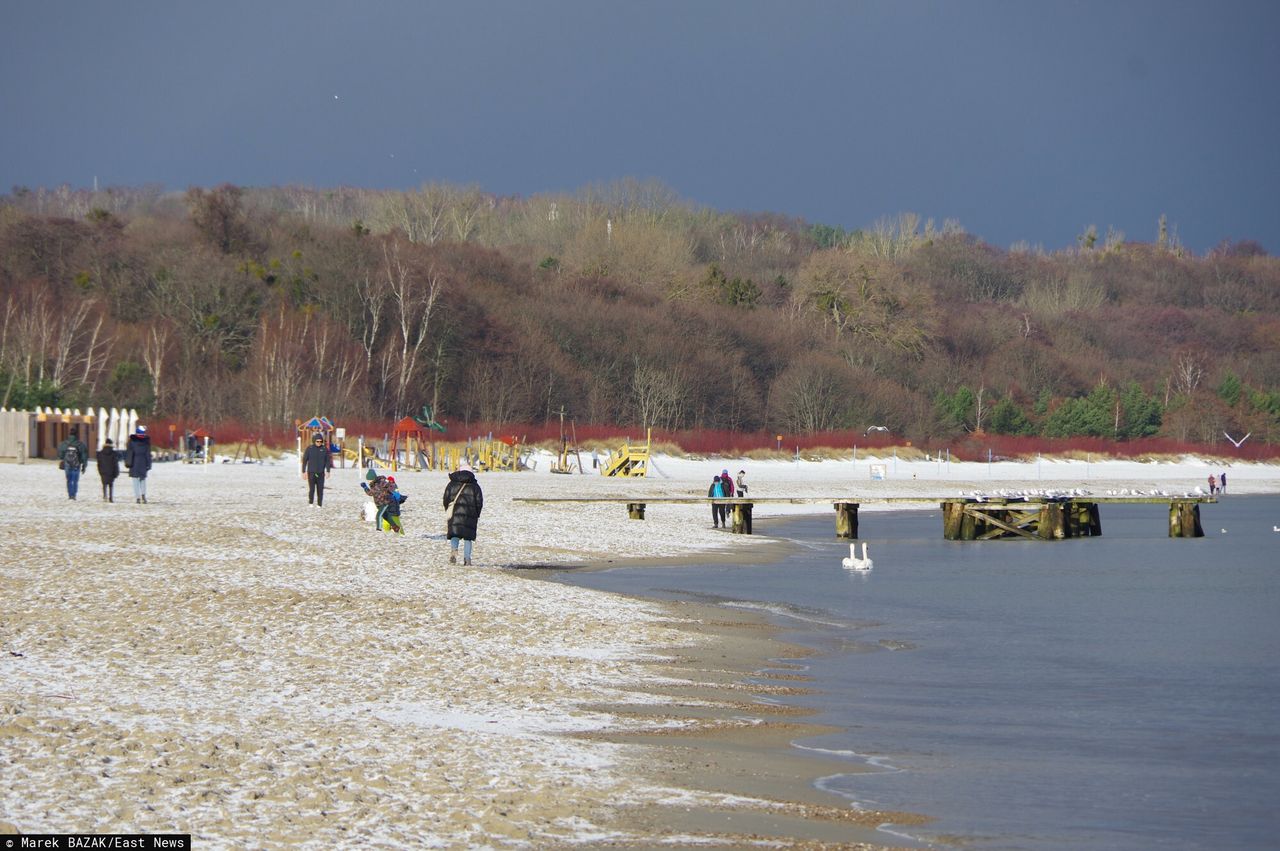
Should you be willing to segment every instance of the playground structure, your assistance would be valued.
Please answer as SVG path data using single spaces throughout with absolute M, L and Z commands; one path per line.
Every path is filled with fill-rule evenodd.
M 571 451 L 576 460 L 577 468 L 580 473 L 585 473 L 577 443 L 576 434 L 576 423 L 571 423 L 573 439 L 571 448 L 569 438 L 565 431 L 564 424 L 565 411 L 563 405 L 560 412 L 560 451 L 550 467 L 550 472 L 558 474 L 571 474 L 574 469 L 574 462 L 569 458 Z
M 513 472 L 527 468 L 522 454 L 523 441 L 518 437 L 500 438 L 488 437 L 476 440 L 468 440 L 465 445 L 436 443 L 429 432 L 408 416 L 395 424 L 391 433 L 383 438 L 381 451 L 360 437 L 355 449 L 344 446 L 341 451 L 344 458 L 361 468 L 385 469 L 393 472 L 454 471 L 465 461 L 478 471 L 493 472 Z
M 182 441 L 182 458 L 184 463 L 191 464 L 204 464 L 213 462 L 212 452 L 213 438 L 212 434 L 203 428 L 185 431 Z M 256 457 L 256 462 L 261 463 L 261 454 L 256 445 L 252 450 Z M 237 451 L 237 458 L 242 450 L 247 449 L 243 444 Z M 249 438 L 253 441 L 257 444 L 256 438 Z
M 263 463 L 263 458 L 261 452 L 261 441 L 255 436 L 251 435 L 239 443 L 233 458 L 233 463 Z M 210 460 L 210 453 L 206 452 L 204 458 L 197 458 L 191 463 L 201 463 Z
M 616 452 L 609 452 L 601 466 L 601 475 L 615 477 L 647 477 L 650 460 L 651 448 L 651 429 L 646 432 L 646 441 L 644 445 L 632 445 L 628 439 Z

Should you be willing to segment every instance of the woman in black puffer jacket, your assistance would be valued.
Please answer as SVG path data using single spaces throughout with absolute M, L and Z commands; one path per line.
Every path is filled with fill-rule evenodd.
M 458 470 L 449 475 L 449 482 L 444 491 L 443 504 L 447 511 L 447 532 L 451 548 L 450 563 L 455 565 L 460 541 L 465 541 L 463 565 L 471 565 L 472 543 L 476 540 L 478 522 L 483 506 L 483 493 L 469 464 L 463 463 Z

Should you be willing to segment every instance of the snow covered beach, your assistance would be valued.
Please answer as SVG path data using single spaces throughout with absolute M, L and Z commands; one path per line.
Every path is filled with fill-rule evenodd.
M 658 459 L 647 481 L 550 475 L 544 458 L 533 473 L 479 475 L 486 497 L 473 569 L 450 565 L 440 532 L 443 474 L 401 473 L 408 536 L 375 535 L 359 518 L 358 471 L 335 470 L 322 510 L 306 505 L 306 487 L 291 459 L 268 465 L 157 465 L 150 476 L 150 505 L 134 505 L 126 482 L 113 505 L 100 502 L 96 475 L 85 476 L 77 502 L 66 499 L 61 474 L 49 463 L 1 466 L 0 511 L 0 823 L 25 832 L 189 832 L 207 847 L 350 843 L 441 847 L 693 842 L 627 815 L 682 806 L 768 811 L 774 802 L 684 788 L 655 772 L 655 747 L 617 741 L 698 726 L 677 704 L 742 702 L 768 690 L 736 687 L 721 671 L 684 664 L 684 647 L 711 653 L 720 639 L 689 621 L 707 614 L 531 580 L 514 566 L 705 556 L 742 558 L 777 546 L 758 526 L 770 514 L 830 510 L 812 506 L 758 506 L 756 536 L 713 532 L 705 505 L 654 505 L 643 522 L 629 521 L 622 504 L 534 505 L 511 501 L 518 496 L 701 496 L 720 469 L 747 470 L 752 496 L 957 495 L 975 490 L 1068 488 L 1191 491 L 1220 469 L 1191 460 L 1178 464 L 1101 463 L 947 464 L 880 459 L 839 462 Z M 1243 464 L 1228 468 L 1230 493 L 1280 492 L 1280 467 Z M 841 836 L 850 842 L 874 839 L 874 833 L 850 823 Z M 743 839 L 709 829 L 698 836 L 732 845 Z M 885 464 L 887 479 L 871 480 L 871 463 Z M 649 702 L 649 711 L 610 711 Z

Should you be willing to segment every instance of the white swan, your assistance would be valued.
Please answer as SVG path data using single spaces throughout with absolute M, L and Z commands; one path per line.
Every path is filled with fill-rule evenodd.
M 847 569 L 857 570 L 862 571 L 871 570 L 873 565 L 872 559 L 867 556 L 867 544 L 864 540 L 862 543 L 862 558 L 857 557 L 856 548 L 856 543 L 850 543 L 850 556 L 842 560 L 842 566 Z

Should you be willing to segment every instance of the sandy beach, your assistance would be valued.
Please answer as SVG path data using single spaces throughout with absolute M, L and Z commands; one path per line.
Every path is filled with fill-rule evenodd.
M 486 498 L 473 567 L 450 565 L 442 531 L 444 474 L 400 472 L 408 535 L 376 534 L 360 517 L 359 471 L 335 470 L 322 508 L 309 506 L 295 459 L 263 464 L 156 464 L 149 479 L 147 506 L 135 504 L 127 477 L 117 482 L 115 504 L 104 503 L 92 468 L 72 502 L 53 463 L 0 464 L 0 832 L 190 832 L 200 848 L 362 845 L 385 847 L 596 847 L 709 846 L 864 847 L 893 844 L 875 825 L 916 816 L 858 811 L 811 788 L 812 778 L 837 769 L 787 753 L 787 742 L 812 731 L 784 697 L 806 687 L 800 650 L 776 644 L 767 625 L 708 607 L 641 601 L 538 580 L 538 567 L 663 560 L 768 559 L 782 547 L 765 533 L 770 515 L 831 512 L 823 505 L 758 505 L 755 536 L 713 531 L 706 505 L 651 505 L 644 521 L 630 521 L 621 503 L 558 505 L 517 502 L 516 497 L 702 496 L 719 469 L 747 470 L 752 496 L 958 496 L 976 491 L 1072 489 L 1187 493 L 1224 468 L 1188 458 L 1180 463 L 1093 462 L 965 464 L 863 458 L 856 461 L 759 461 L 658 457 L 648 480 L 549 474 L 545 455 L 532 472 L 479 474 Z M 1280 492 L 1280 466 L 1238 465 L 1227 468 L 1232 494 Z M 872 479 L 871 464 L 884 464 L 886 479 Z

